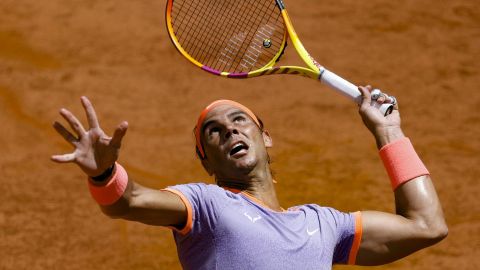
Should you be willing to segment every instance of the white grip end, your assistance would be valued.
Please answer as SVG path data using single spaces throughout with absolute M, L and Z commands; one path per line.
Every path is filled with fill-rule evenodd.
M 358 89 L 358 87 L 344 79 L 332 72 L 324 68 L 319 78 L 319 80 L 323 83 L 347 97 L 349 98 L 358 104 L 362 103 L 362 98 L 361 93 Z M 377 107 L 383 115 L 387 115 L 391 113 L 393 109 L 393 104 L 379 104 L 376 102 L 374 102 L 375 107 Z
M 332 72 L 326 69 L 324 69 L 320 76 L 320 81 L 325 84 L 356 102 L 357 104 L 361 104 L 361 94 L 358 87 L 344 79 Z

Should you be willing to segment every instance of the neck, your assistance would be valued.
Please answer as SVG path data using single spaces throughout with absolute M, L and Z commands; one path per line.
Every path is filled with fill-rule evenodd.
M 219 186 L 228 188 L 235 189 L 245 192 L 259 200 L 263 202 L 265 205 L 274 210 L 281 210 L 281 208 L 277 198 L 275 189 L 273 181 L 274 181 L 271 171 L 268 164 L 265 169 L 261 170 L 252 171 L 247 174 L 242 176 L 232 177 L 216 177 L 216 182 Z

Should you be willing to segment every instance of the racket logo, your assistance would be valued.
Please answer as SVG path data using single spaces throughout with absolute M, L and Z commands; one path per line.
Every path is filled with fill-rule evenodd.
M 317 66 L 321 71 L 323 68 L 313 57 L 308 54 L 308 55 L 312 61 L 315 66 Z

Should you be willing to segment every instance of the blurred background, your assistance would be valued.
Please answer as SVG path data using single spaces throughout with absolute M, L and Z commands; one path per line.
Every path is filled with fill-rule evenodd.
M 362 123 L 355 104 L 315 81 L 297 76 L 274 76 L 245 80 L 229 80 L 210 75 L 195 67 L 176 52 L 167 35 L 164 19 L 165 0 L 155 1 L 71 0 L 67 1 L 1 0 L 0 5 L 0 228 L 0 269 L 180 269 L 172 236 L 168 229 L 106 218 L 88 194 L 86 178 L 76 166 L 55 164 L 49 160 L 50 155 L 70 152 L 72 148 L 51 127 L 52 121 L 63 121 L 57 112 L 62 107 L 70 109 L 85 123 L 85 117 L 78 98 L 85 94 L 94 104 L 103 129 L 110 134 L 121 120 L 129 121 L 130 127 L 124 142 L 120 158 L 132 178 L 144 185 L 155 188 L 190 182 L 212 182 L 195 157 L 192 130 L 199 112 L 208 103 L 219 98 L 234 99 L 250 107 L 263 119 L 276 144 L 271 152 L 279 196 L 283 207 L 309 203 L 331 206 L 343 211 L 371 210 L 394 211 L 394 203 L 389 181 L 377 153 L 374 140 Z M 375 269 L 480 269 L 480 236 L 479 167 L 480 95 L 478 91 L 480 63 L 480 6 L 476 1 L 454 0 L 357 1 L 353 0 L 293 0 L 285 2 L 303 44 L 317 60 L 331 70 L 357 84 L 370 84 L 396 96 L 399 101 L 404 130 L 429 169 L 443 205 L 450 231 L 448 238 L 439 244 L 392 264 Z M 282 63 L 299 62 L 294 54 L 287 54 Z M 334 269 L 361 269 L 354 267 L 338 266 Z

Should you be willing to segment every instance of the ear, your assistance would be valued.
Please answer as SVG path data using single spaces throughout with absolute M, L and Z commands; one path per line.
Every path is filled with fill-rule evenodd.
M 265 129 L 262 133 L 263 138 L 264 142 L 266 148 L 270 148 L 273 147 L 273 140 L 270 135 L 268 131 L 266 130 Z
M 207 158 L 205 158 L 201 159 L 201 161 L 202 165 L 209 175 L 211 176 L 215 173 L 214 172 L 210 166 L 208 161 Z

